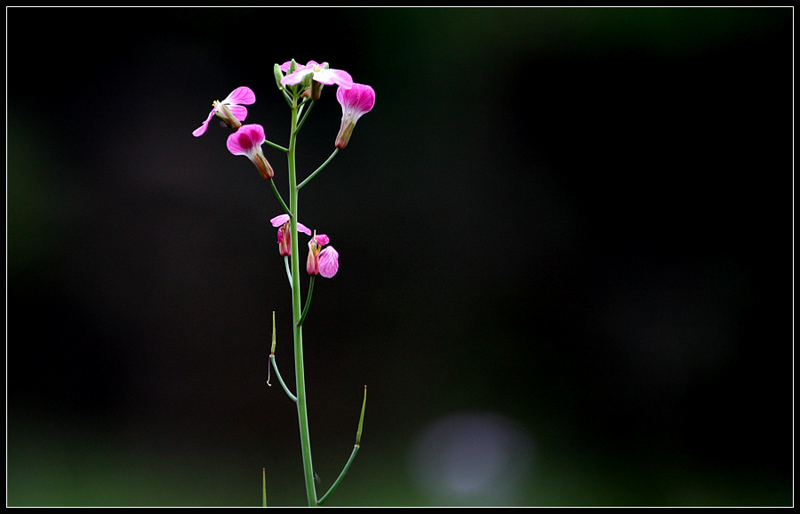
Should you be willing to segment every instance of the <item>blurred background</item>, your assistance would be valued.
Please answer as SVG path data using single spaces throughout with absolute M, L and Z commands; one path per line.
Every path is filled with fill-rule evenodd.
M 369 391 L 361 449 L 346 478 L 327 504 L 364 506 L 481 505 L 585 506 L 793 505 L 793 10 L 789 8 L 346 8 L 180 9 L 7 8 L 7 505 L 259 506 L 262 468 L 266 468 L 269 505 L 304 505 L 296 410 L 277 384 L 266 385 L 272 310 L 278 323 L 277 358 L 285 379 L 293 384 L 289 290 L 270 219 L 282 210 L 252 164 L 224 147 L 230 130 L 213 121 L 204 137 L 191 137 L 216 101 L 244 84 L 257 94 L 246 122 L 263 124 L 270 140 L 287 145 L 290 114 L 274 83 L 272 66 L 287 60 L 328 62 L 376 89 L 376 106 L 360 120 L 348 147 L 301 192 L 302 223 L 329 235 L 340 254 L 340 271 L 332 280 L 318 279 L 304 334 L 312 443 L 321 496 L 337 476 L 353 448 L 364 384 Z M 312 172 L 332 151 L 342 112 L 329 86 L 299 135 L 299 175 Z M 283 192 L 287 184 L 284 155 L 265 146 Z

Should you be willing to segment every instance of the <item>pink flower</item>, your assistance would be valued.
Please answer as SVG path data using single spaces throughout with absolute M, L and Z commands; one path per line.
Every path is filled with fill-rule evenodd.
M 340 149 L 344 149 L 348 143 L 358 119 L 373 108 L 375 103 L 375 92 L 371 86 L 360 84 L 354 84 L 350 89 L 345 89 L 340 86 L 337 90 L 336 97 L 342 107 L 342 117 L 340 129 L 336 139 L 335 146 Z
M 278 228 L 278 236 L 279 252 L 281 256 L 291 255 L 290 218 L 288 214 L 283 214 L 275 217 L 270 220 L 272 226 Z M 310 236 L 312 234 L 310 229 L 298 222 L 297 226 L 299 231 L 304 233 Z
M 251 124 L 247 125 L 243 125 L 234 133 L 229 136 L 227 142 L 227 147 L 232 154 L 237 155 L 245 155 L 255 164 L 264 179 L 269 179 L 273 177 L 274 173 L 270 165 L 264 156 L 261 146 L 266 140 L 264 130 L 262 126 L 257 124 Z
M 307 272 L 311 275 L 315 275 L 319 274 L 326 278 L 332 278 L 338 271 L 338 253 L 332 246 L 322 247 L 330 242 L 328 235 L 315 233 L 308 245 L 309 251 L 307 262 Z
M 313 80 L 322 84 L 329 85 L 337 84 L 341 87 L 348 89 L 353 85 L 352 77 L 346 72 L 342 70 L 328 68 L 328 63 L 326 62 L 319 64 L 315 61 L 309 61 L 305 66 L 301 66 L 281 79 L 280 83 L 284 85 L 295 85 L 301 83 L 303 79 L 306 75 L 311 74 Z M 281 65 L 281 70 L 285 72 L 288 71 L 291 62 L 287 62 Z
M 206 131 L 209 123 L 215 114 L 221 118 L 232 128 L 237 129 L 241 126 L 240 122 L 245 120 L 247 115 L 247 109 L 242 105 L 249 105 L 255 103 L 255 96 L 253 92 L 250 88 L 242 86 L 235 89 L 223 102 L 214 101 L 212 110 L 202 125 L 192 132 L 195 137 L 203 135 Z

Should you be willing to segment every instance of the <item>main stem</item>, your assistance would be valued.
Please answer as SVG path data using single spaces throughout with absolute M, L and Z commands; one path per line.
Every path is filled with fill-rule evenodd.
M 296 133 L 298 121 L 298 109 L 297 96 L 294 96 L 292 108 L 291 130 L 288 154 L 288 163 L 290 196 L 291 258 L 294 353 L 296 381 L 296 391 L 300 438 L 308 506 L 317 506 L 317 501 L 311 452 L 309 427 L 306 401 L 302 333 L 302 327 L 299 323 L 302 311 L 302 307 L 300 283 L 300 267 L 298 241 L 298 193 L 295 155 L 296 151 Z

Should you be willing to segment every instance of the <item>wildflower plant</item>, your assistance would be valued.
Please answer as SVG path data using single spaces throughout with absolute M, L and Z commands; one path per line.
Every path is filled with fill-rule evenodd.
M 309 506 L 322 505 L 339 484 L 359 451 L 366 401 L 366 385 L 364 392 L 354 448 L 340 474 L 326 493 L 318 498 L 312 459 L 306 398 L 302 329 L 308 313 L 317 275 L 330 280 L 337 274 L 339 267 L 339 254 L 328 235 L 309 228 L 299 221 L 299 193 L 348 144 L 358 119 L 373 108 L 376 94 L 370 86 L 354 83 L 349 73 L 312 61 L 302 66 L 292 60 L 273 67 L 276 83 L 291 112 L 288 146 L 283 146 L 267 140 L 263 126 L 258 124 L 244 124 L 248 114 L 246 106 L 256 102 L 254 91 L 247 87 L 236 88 L 225 100 L 212 102 L 213 107 L 206 120 L 192 133 L 196 137 L 202 136 L 215 116 L 221 118 L 223 126 L 234 130 L 227 139 L 227 148 L 234 155 L 245 155 L 255 166 L 261 176 L 268 181 L 283 212 L 268 220 L 277 231 L 278 255 L 283 258 L 292 298 L 292 325 L 295 372 L 295 392 L 283 381 L 276 360 L 275 310 L 272 316 L 272 334 L 267 383 L 273 369 L 286 395 L 297 405 L 298 420 L 306 493 Z M 313 107 L 322 97 L 323 86 L 337 86 L 336 97 L 342 107 L 342 120 L 331 155 L 315 170 L 301 180 L 297 168 L 297 138 Z M 273 181 L 275 172 L 264 152 L 264 144 L 286 155 L 289 184 L 288 203 Z M 301 282 L 302 272 L 300 234 L 308 236 L 305 272 L 309 279 L 304 297 Z M 266 471 L 263 471 L 263 502 L 266 507 Z

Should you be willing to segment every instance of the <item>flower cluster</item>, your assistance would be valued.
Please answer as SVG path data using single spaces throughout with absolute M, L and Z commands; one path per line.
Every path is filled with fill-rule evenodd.
M 350 74 L 342 70 L 330 68 L 327 62 L 319 63 L 312 61 L 300 66 L 293 60 L 275 66 L 276 80 L 280 88 L 296 86 L 304 89 L 303 96 L 315 101 L 319 99 L 323 85 L 338 85 L 336 97 L 342 108 L 342 118 L 340 128 L 334 143 L 337 150 L 345 149 L 359 118 L 371 110 L 375 103 L 375 93 L 372 87 L 354 82 Z M 252 161 L 263 178 L 269 180 L 274 177 L 274 171 L 264 154 L 262 146 L 266 141 L 264 127 L 259 124 L 243 124 L 248 114 L 246 106 L 255 103 L 255 95 L 250 88 L 243 86 L 235 89 L 222 101 L 213 101 L 213 107 L 206 120 L 192 133 L 196 137 L 203 135 L 214 115 L 222 119 L 224 125 L 237 130 L 227 138 L 227 148 L 234 155 L 243 155 Z M 321 275 L 327 278 L 333 277 L 338 272 L 338 252 L 330 245 L 328 235 L 312 233 L 306 226 L 298 223 L 298 231 L 310 236 L 307 270 L 310 275 Z M 278 230 L 279 255 L 286 256 L 291 255 L 290 220 L 289 214 L 281 214 L 270 221 Z
M 297 227 L 298 231 L 312 237 L 308 244 L 309 250 L 306 269 L 309 275 L 321 275 L 326 278 L 332 278 L 338 271 L 338 253 L 333 246 L 329 246 L 330 238 L 324 234 L 317 234 L 304 225 L 298 222 Z M 291 242 L 290 219 L 289 214 L 281 214 L 269 220 L 272 226 L 278 229 L 277 240 L 280 256 L 291 256 Z
M 292 61 L 288 61 L 279 66 L 281 71 L 288 74 L 280 80 L 280 84 L 285 85 L 295 85 L 303 83 L 307 86 L 312 85 L 307 81 L 312 80 L 320 84 L 329 85 L 336 84 L 343 88 L 348 89 L 353 86 L 353 80 L 349 73 L 342 70 L 328 68 L 330 67 L 327 62 L 320 64 L 315 61 L 309 61 L 305 66 L 298 66 Z

